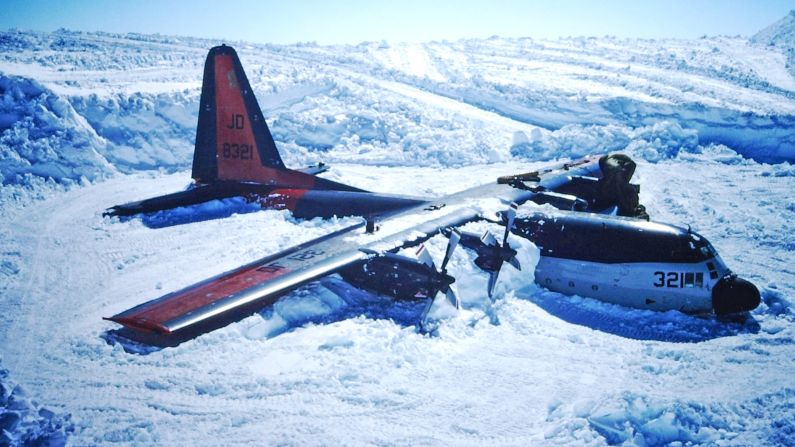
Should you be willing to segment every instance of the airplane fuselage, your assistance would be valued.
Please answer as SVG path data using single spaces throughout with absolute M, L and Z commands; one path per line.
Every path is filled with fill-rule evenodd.
M 756 307 L 760 301 L 759 292 L 752 284 L 733 275 L 712 246 L 705 238 L 690 230 L 671 225 L 635 219 L 587 213 L 560 211 L 532 211 L 516 219 L 513 232 L 531 241 L 539 247 L 541 256 L 533 274 L 537 283 L 551 290 L 570 295 L 579 295 L 625 306 L 661 311 L 676 310 L 688 313 L 710 313 L 725 314 L 747 311 Z
M 579 295 L 629 307 L 659 311 L 675 310 L 695 314 L 709 313 L 728 314 L 753 310 L 760 302 L 759 290 L 750 283 L 737 277 L 729 270 L 707 239 L 690 230 L 667 224 L 591 212 L 543 209 L 528 203 L 520 207 L 520 215 L 513 224 L 512 233 L 529 240 L 540 248 L 540 259 L 532 278 L 540 285 L 550 290 L 569 295 Z M 340 199 L 353 195 L 361 196 L 359 205 L 341 199 L 334 208 L 339 210 L 342 204 L 400 210 L 401 206 L 411 206 L 394 218 L 399 221 L 402 215 L 415 216 L 430 215 L 450 204 L 475 201 L 493 197 L 505 202 L 531 202 L 538 196 L 506 185 L 486 184 L 428 202 L 397 197 L 393 199 L 373 194 L 346 192 Z M 377 258 L 366 265 L 348 271 L 345 278 L 358 286 L 389 295 L 389 290 L 402 291 L 393 295 L 397 298 L 408 298 L 422 294 L 424 269 Z M 315 191 L 304 199 L 304 209 L 319 208 L 339 191 Z M 573 168 L 572 175 L 599 175 L 590 166 L 579 173 Z M 478 265 L 488 271 L 490 262 L 487 256 L 480 256 Z M 435 281 L 438 275 L 434 270 L 427 270 L 427 282 Z M 555 182 L 541 182 L 540 186 L 550 190 L 556 187 Z M 571 206 L 566 200 L 554 203 L 561 206 Z M 383 244 L 377 242 L 373 248 L 384 249 Z M 362 271 L 358 279 L 353 272 Z M 384 223 L 393 219 L 385 216 Z
M 753 310 L 760 302 L 759 291 L 750 283 L 735 276 L 705 238 L 693 231 L 672 225 L 604 214 L 539 208 L 528 203 L 522 206 L 511 232 L 532 242 L 540 249 L 540 259 L 534 271 L 530 273 L 538 284 L 550 290 L 569 295 L 579 295 L 629 307 L 659 311 L 675 310 L 687 313 L 700 314 L 706 313 L 729 314 Z M 387 290 L 400 290 L 405 293 L 395 294 L 396 298 L 412 297 L 408 283 L 419 284 L 418 272 L 400 264 L 390 265 L 389 274 L 373 274 L 386 259 L 370 260 L 369 274 L 356 279 L 350 270 L 346 277 L 358 286 L 389 294 Z M 502 185 L 491 184 L 477 187 L 419 205 L 405 212 L 408 216 L 428 213 L 449 203 L 464 202 L 486 197 L 497 197 L 504 201 L 527 201 L 527 193 Z M 470 240 L 471 234 L 461 243 L 479 252 L 479 267 L 489 270 L 490 261 Z M 437 274 L 428 269 L 428 281 L 432 281 Z M 368 272 L 368 265 L 357 269 Z

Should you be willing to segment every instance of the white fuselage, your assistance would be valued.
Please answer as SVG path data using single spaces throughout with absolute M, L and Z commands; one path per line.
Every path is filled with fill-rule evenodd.
M 688 313 L 712 312 L 712 289 L 719 279 L 729 271 L 719 256 L 701 262 L 693 263 L 605 263 L 541 256 L 535 271 L 535 281 L 550 290 L 570 295 L 579 295 L 629 307 L 659 311 L 676 310 Z

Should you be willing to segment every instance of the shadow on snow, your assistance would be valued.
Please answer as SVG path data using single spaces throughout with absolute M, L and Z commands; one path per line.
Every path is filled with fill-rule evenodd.
M 759 323 L 748 313 L 725 317 L 687 315 L 678 311 L 662 312 L 629 308 L 592 299 L 575 296 L 568 296 L 534 287 L 518 291 L 516 295 L 535 304 L 548 313 L 564 321 L 630 339 L 693 343 L 724 337 L 748 333 L 757 333 L 760 329 Z
M 236 214 L 244 214 L 263 210 L 258 202 L 250 202 L 241 196 L 223 199 L 217 199 L 195 205 L 181 207 L 149 213 L 143 213 L 130 216 L 118 217 L 121 222 L 138 219 L 148 228 L 156 229 L 204 221 L 226 218 Z

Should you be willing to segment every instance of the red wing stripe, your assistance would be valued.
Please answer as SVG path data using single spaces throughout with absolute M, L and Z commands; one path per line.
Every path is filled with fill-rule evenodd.
M 129 321 L 138 321 L 145 322 L 145 326 L 150 326 L 154 328 L 161 327 L 168 321 L 210 304 L 220 299 L 243 291 L 260 283 L 288 272 L 287 268 L 274 269 L 263 265 L 232 272 L 218 280 L 189 288 L 167 299 L 154 304 L 133 315 L 129 315 L 124 318 Z
M 135 307 L 107 319 L 141 331 L 151 332 L 168 333 L 179 328 L 174 322 L 193 318 L 212 307 L 224 307 L 232 297 L 237 297 L 252 289 L 257 289 L 266 283 L 275 283 L 281 281 L 281 277 L 306 269 L 311 269 L 310 264 L 316 264 L 329 255 L 324 244 L 336 243 L 335 247 L 342 248 L 336 240 L 339 236 L 364 226 L 362 222 L 313 240 L 303 243 L 277 254 L 263 258 L 232 271 L 188 287 Z

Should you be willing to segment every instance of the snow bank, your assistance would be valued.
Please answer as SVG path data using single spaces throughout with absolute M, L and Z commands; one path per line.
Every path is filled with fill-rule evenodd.
M 191 166 L 196 128 L 199 94 L 198 90 L 187 90 L 183 92 L 155 94 L 140 92 L 129 95 L 121 93 L 106 97 L 93 96 L 72 98 L 71 102 L 75 108 L 85 119 L 99 136 L 108 142 L 99 149 L 102 155 L 119 170 L 123 172 L 132 172 L 137 170 L 160 169 L 169 172 L 187 169 Z
M 112 174 L 115 170 L 100 154 L 106 142 L 96 134 L 93 129 L 68 101 L 54 94 L 34 80 L 0 74 L 0 183 L 5 184 L 22 184 L 25 173 L 66 182 L 75 182 L 83 178 L 91 180 Z
M 498 129 L 490 129 L 476 118 L 426 103 L 431 100 L 426 93 L 412 89 L 409 93 L 416 93 L 418 97 L 407 96 L 368 79 L 365 84 L 337 79 L 334 85 L 321 92 L 315 92 L 287 110 L 280 110 L 272 121 L 271 128 L 278 143 L 285 142 L 280 147 L 286 159 L 292 158 L 294 163 L 310 163 L 320 159 L 328 162 L 389 165 L 394 166 L 457 166 L 488 162 L 505 161 L 508 157 L 505 141 L 507 135 Z
M 28 397 L 24 389 L 18 385 L 13 385 L 8 376 L 8 371 L 0 367 L 0 445 L 9 446 L 48 446 L 55 447 L 65 445 L 68 436 L 73 430 L 69 415 L 61 416 L 46 408 L 39 405 Z
M 779 53 L 738 39 L 708 38 L 688 42 L 625 40 L 608 38 L 545 40 L 491 38 L 409 45 L 374 43 L 346 46 L 240 44 L 237 48 L 284 159 L 293 167 L 322 161 L 399 166 L 456 166 L 508 161 L 513 156 L 531 160 L 557 158 L 619 149 L 653 162 L 701 150 L 698 146 L 721 144 L 745 157 L 772 163 L 795 159 L 795 82 Z M 36 82 L 37 87 L 17 87 L 26 94 L 5 104 L 0 119 L 5 137 L 3 177 L 27 173 L 56 179 L 94 178 L 110 170 L 125 172 L 160 169 L 171 172 L 190 168 L 203 63 L 207 48 L 218 42 L 192 38 L 58 31 L 54 33 L 0 32 L 0 68 L 9 83 Z M 85 137 L 59 136 L 66 144 L 33 136 L 21 116 L 33 116 L 39 102 L 61 119 L 56 103 L 68 103 L 77 126 L 67 120 L 54 126 Z M 755 36 L 754 42 L 771 41 L 776 49 L 790 43 L 791 19 Z M 91 148 L 101 157 L 77 163 L 57 147 Z M 29 155 L 36 152 L 60 151 L 64 160 Z M 11 151 L 6 147 L 26 144 L 35 148 Z
M 657 402 L 647 397 L 629 393 L 616 397 L 610 397 L 595 403 L 581 402 L 572 411 L 578 416 L 584 418 L 593 429 L 610 445 L 656 446 L 661 445 L 709 445 L 727 443 L 735 445 L 755 444 L 759 439 L 751 441 L 743 435 L 752 428 L 760 431 L 764 440 L 770 445 L 791 445 L 795 430 L 795 390 L 787 389 L 744 402 L 708 404 L 689 401 Z
M 515 132 L 511 151 L 511 155 L 531 160 L 545 160 L 580 157 L 590 154 L 620 151 L 651 162 L 675 157 L 681 152 L 698 152 L 698 133 L 691 129 L 683 129 L 677 122 L 664 121 L 651 125 L 633 129 L 625 126 L 612 125 L 598 126 L 568 125 L 553 132 L 534 131 L 529 136 L 522 132 Z

